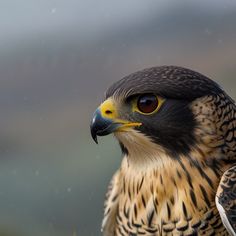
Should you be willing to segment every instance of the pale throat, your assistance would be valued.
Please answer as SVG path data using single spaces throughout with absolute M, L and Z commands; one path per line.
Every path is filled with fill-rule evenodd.
M 132 129 L 131 129 L 127 132 L 117 132 L 114 134 L 115 136 L 128 152 L 124 154 L 126 155 L 129 165 L 133 166 L 134 169 L 142 171 L 146 171 L 151 168 L 156 168 L 161 167 L 163 159 L 166 161 L 168 159 L 166 151 L 159 145 L 158 145 L 151 140 L 151 139 L 140 132 L 136 130 Z

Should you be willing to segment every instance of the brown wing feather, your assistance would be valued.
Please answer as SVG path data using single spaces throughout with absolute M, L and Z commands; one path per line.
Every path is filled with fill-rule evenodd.
M 223 222 L 228 231 L 231 235 L 236 235 L 236 166 L 234 166 L 226 171 L 221 179 L 221 181 L 217 191 L 216 202 L 217 207 L 219 211 Z

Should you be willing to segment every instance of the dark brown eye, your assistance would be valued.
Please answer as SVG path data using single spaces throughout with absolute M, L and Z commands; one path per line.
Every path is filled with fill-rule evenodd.
M 137 105 L 138 110 L 143 113 L 151 113 L 157 109 L 158 105 L 158 99 L 155 95 L 149 94 L 145 95 L 143 95 L 138 98 Z

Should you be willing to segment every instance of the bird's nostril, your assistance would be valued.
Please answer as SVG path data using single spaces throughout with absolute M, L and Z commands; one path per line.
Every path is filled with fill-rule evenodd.
M 104 112 L 108 115 L 112 114 L 112 111 L 108 110 L 107 110 Z

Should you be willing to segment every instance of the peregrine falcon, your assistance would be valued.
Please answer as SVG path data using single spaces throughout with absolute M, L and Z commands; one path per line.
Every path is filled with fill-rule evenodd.
M 93 138 L 97 143 L 97 136 L 103 136 L 113 133 L 120 145 L 123 155 L 121 166 L 114 175 L 109 186 L 106 198 L 102 230 L 104 236 L 173 235 L 236 235 L 236 107 L 234 102 L 217 83 L 201 74 L 188 69 L 172 66 L 162 66 L 145 69 L 127 76 L 115 83 L 107 90 L 104 101 L 95 112 L 91 124 L 91 133 Z

